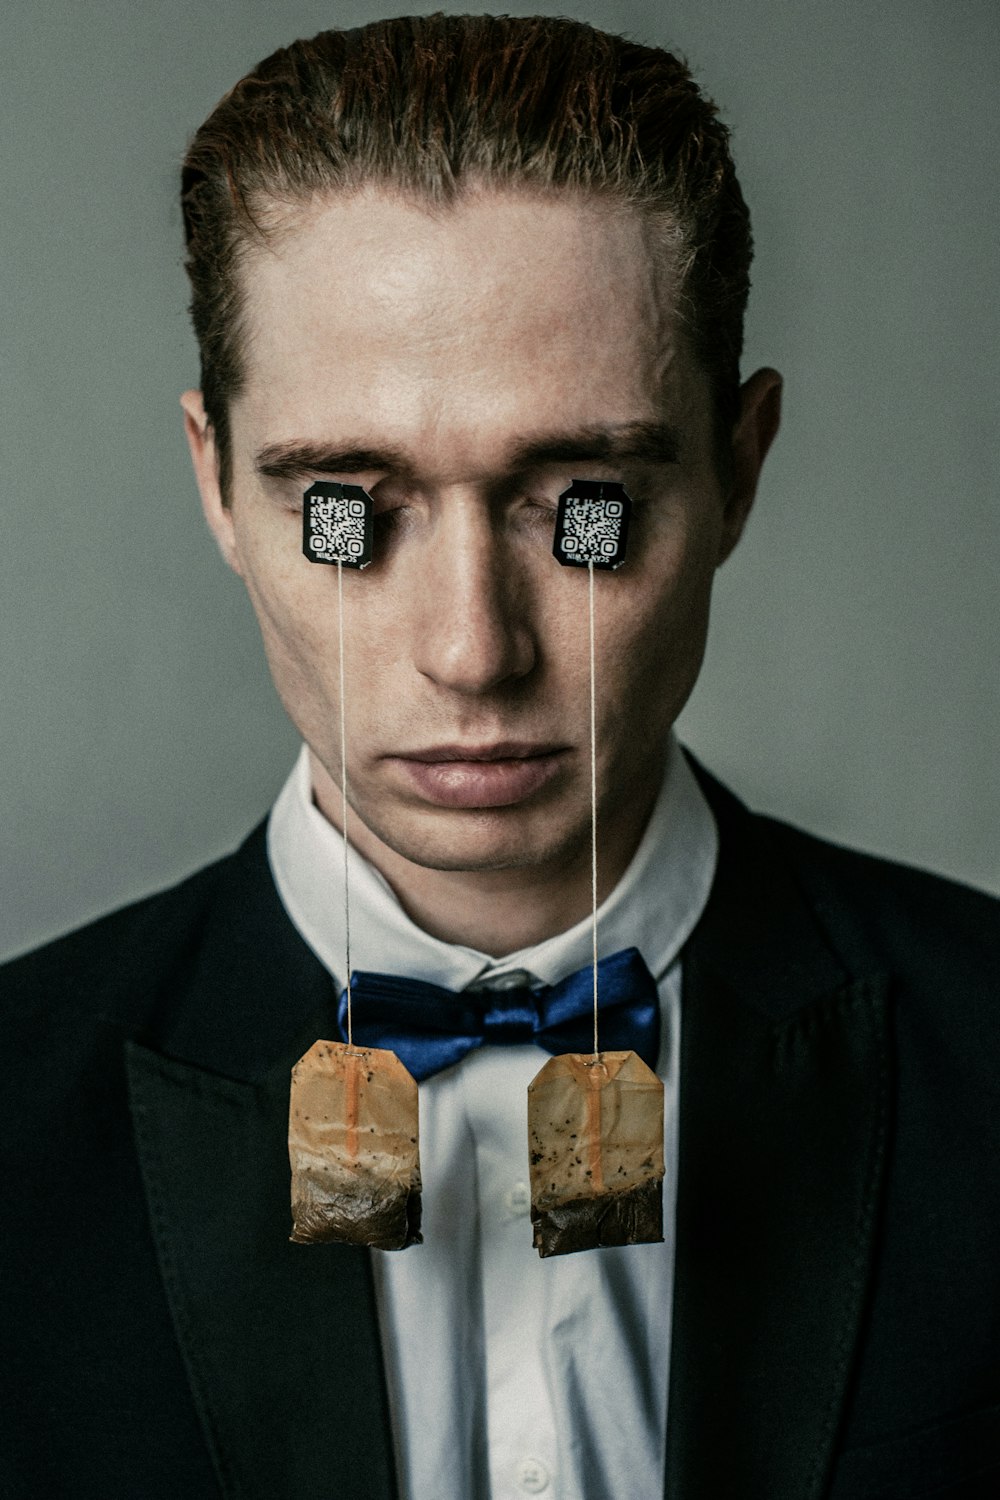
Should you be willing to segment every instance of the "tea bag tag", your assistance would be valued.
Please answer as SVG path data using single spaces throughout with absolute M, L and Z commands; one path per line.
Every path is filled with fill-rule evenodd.
M 397 1251 L 420 1241 L 421 1184 L 418 1139 L 418 1091 L 416 1081 L 392 1051 L 318 1040 L 292 1069 L 288 1143 L 292 1174 L 292 1242 L 303 1244 L 337 1242 Z
M 303 553 L 311 562 L 363 569 L 371 563 L 373 556 L 373 500 L 361 486 L 330 481 L 317 481 L 303 494 Z
M 663 1241 L 662 1194 L 664 1171 L 664 1094 L 662 1082 L 634 1051 L 611 1051 L 597 1054 L 563 1054 L 549 1059 L 528 1087 L 529 1165 L 534 1246 L 542 1258 L 589 1249 Z
M 565 566 L 617 570 L 625 560 L 632 502 L 622 484 L 610 481 L 575 480 L 559 495 L 553 545 L 553 555 Z

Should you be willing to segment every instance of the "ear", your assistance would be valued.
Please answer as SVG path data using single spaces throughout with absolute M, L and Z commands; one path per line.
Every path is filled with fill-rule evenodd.
M 179 399 L 184 413 L 185 431 L 201 499 L 203 513 L 225 561 L 237 574 L 242 575 L 235 538 L 231 508 L 224 502 L 219 483 L 218 455 L 213 430 L 206 416 L 201 391 L 188 389 Z
M 731 441 L 731 485 L 725 504 L 723 530 L 718 561 L 720 565 L 728 557 L 740 539 L 755 498 L 761 469 L 779 427 L 781 412 L 782 378 L 776 370 L 765 367 L 754 373 L 741 387 L 740 415 L 733 429 Z

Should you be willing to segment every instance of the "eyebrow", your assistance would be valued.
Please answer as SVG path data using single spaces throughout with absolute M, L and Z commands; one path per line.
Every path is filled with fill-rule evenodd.
M 662 422 L 638 421 L 610 426 L 591 426 L 563 435 L 544 436 L 515 450 L 513 468 L 524 469 L 557 463 L 581 461 L 613 463 L 636 462 L 656 464 L 676 464 L 680 450 L 680 436 L 674 427 Z
M 607 426 L 594 425 L 563 433 L 546 434 L 513 448 L 505 467 L 511 472 L 520 472 L 552 464 L 576 462 L 674 464 L 679 460 L 680 440 L 677 430 L 665 422 L 638 421 Z M 389 447 L 375 448 L 352 442 L 342 444 L 295 441 L 264 446 L 256 456 L 253 465 L 260 476 L 278 480 L 300 479 L 312 473 L 337 474 L 383 472 L 410 473 L 414 467 L 403 450 Z
M 409 466 L 400 450 L 386 449 L 377 450 L 349 443 L 343 446 L 323 443 L 291 442 L 268 445 L 255 456 L 254 465 L 256 472 L 264 477 L 281 480 L 302 478 L 311 473 L 355 473 L 404 469 Z

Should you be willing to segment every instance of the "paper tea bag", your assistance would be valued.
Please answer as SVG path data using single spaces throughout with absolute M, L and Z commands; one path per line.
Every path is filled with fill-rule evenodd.
M 662 1184 L 664 1173 L 664 1104 L 662 1083 L 634 1051 L 611 1051 L 598 1054 L 563 1054 L 550 1059 L 528 1087 L 528 1135 L 534 1245 L 542 1257 L 601 1247 L 662 1241 Z
M 417 1083 L 392 1051 L 318 1040 L 292 1069 L 289 1129 L 293 1226 L 291 1240 L 297 1243 L 342 1242 L 393 1251 L 419 1242 L 421 1176 L 419 1167 Z

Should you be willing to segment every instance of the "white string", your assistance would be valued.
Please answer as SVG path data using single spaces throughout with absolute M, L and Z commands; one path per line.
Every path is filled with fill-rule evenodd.
M 593 1040 L 594 1062 L 598 1060 L 599 1051 L 598 1038 L 598 953 L 597 910 L 597 805 L 596 782 L 596 706 L 595 673 L 594 586 L 594 564 L 591 560 L 588 564 L 589 582 L 589 660 L 590 682 L 590 760 L 591 782 L 591 876 L 592 898 L 592 957 L 593 979 Z
M 347 822 L 348 814 L 346 739 L 344 647 L 343 578 L 342 562 L 337 560 L 338 596 L 339 664 L 341 762 L 343 862 L 346 991 L 347 1003 L 347 1047 L 353 1046 L 350 938 L 349 860 L 348 855 L 349 848 Z

